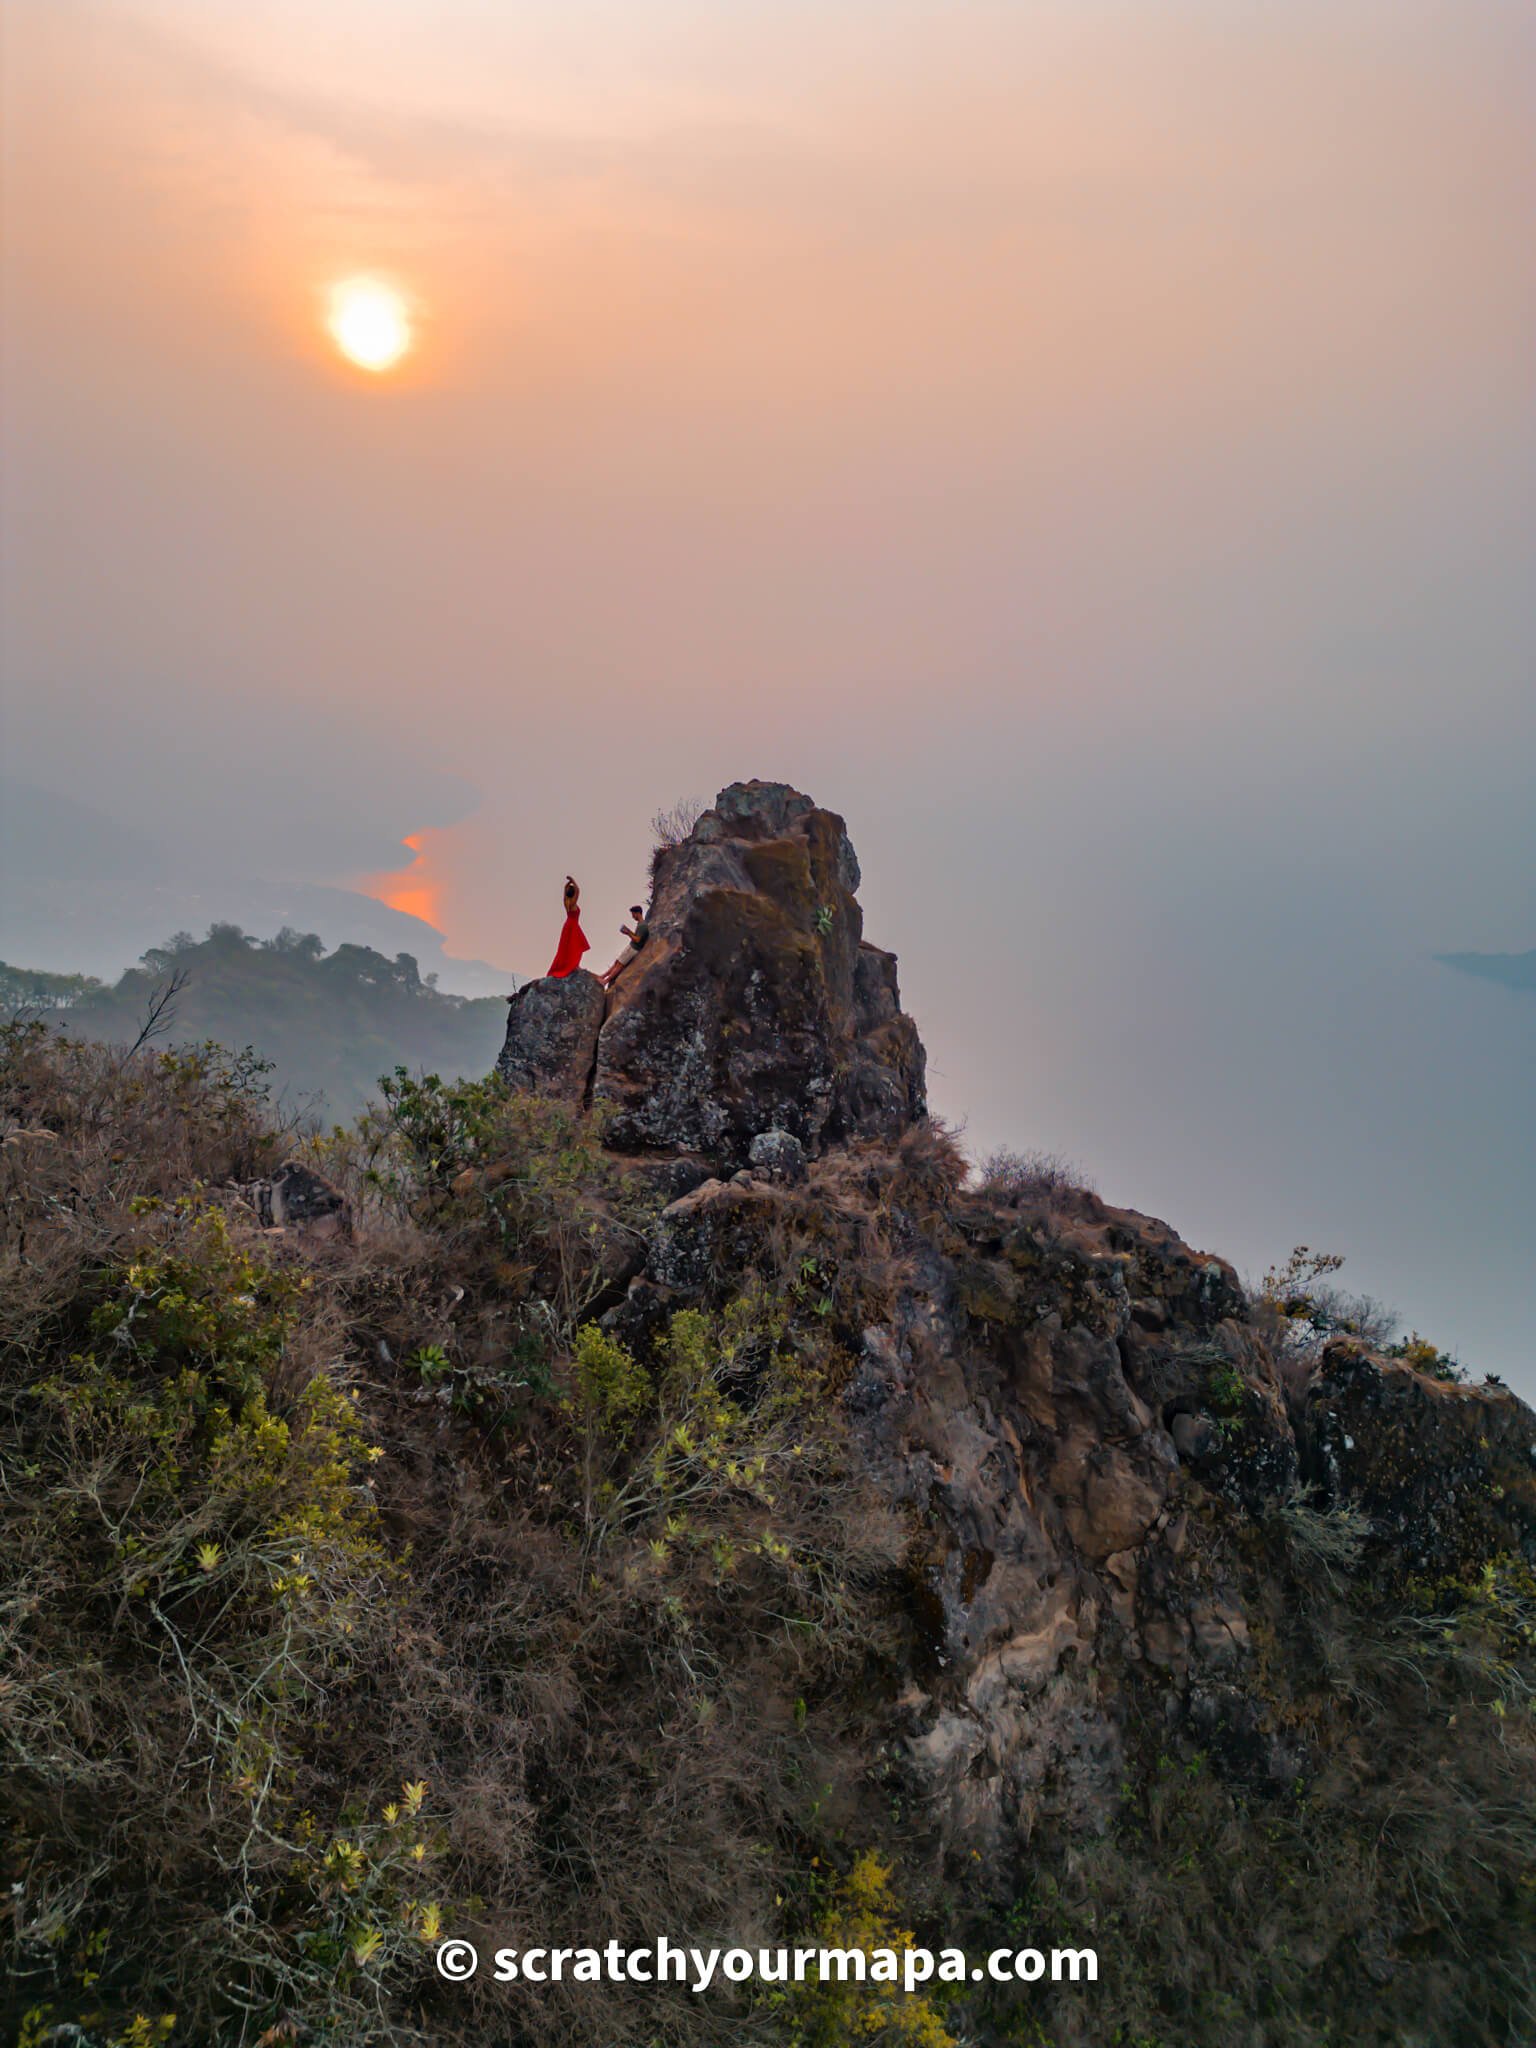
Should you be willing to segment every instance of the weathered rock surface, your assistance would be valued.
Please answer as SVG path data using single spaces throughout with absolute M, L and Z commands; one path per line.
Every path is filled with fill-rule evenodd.
M 1237 1518 L 1256 1528 L 1284 1509 L 1303 1476 L 1379 1515 L 1381 1540 L 1409 1547 L 1420 1570 L 1513 1550 L 1536 1559 L 1536 1415 L 1501 1388 L 1446 1387 L 1348 1346 L 1331 1351 L 1295 1417 L 1230 1266 L 1190 1250 L 1164 1223 L 1078 1195 L 1071 1214 L 1029 1218 L 962 1192 L 881 1271 L 877 1313 L 849 1336 L 857 1352 L 840 1397 L 854 1444 L 883 1497 L 909 1513 L 921 1562 L 921 1652 L 893 1710 L 893 1755 L 940 1862 L 1006 1861 L 1044 1818 L 1092 1833 L 1110 1823 L 1125 1771 L 1122 1677 L 1143 1672 L 1201 1744 L 1261 1791 L 1281 1791 L 1303 1770 L 1302 1748 L 1262 1695 L 1245 1586 L 1218 1529 Z M 753 1175 L 709 1180 L 666 1208 L 654 1224 L 645 1268 L 608 1324 L 636 1338 L 681 1302 L 721 1297 L 754 1271 L 772 1277 L 785 1244 L 815 1244 L 819 1268 L 855 1273 L 895 1164 L 885 1148 L 856 1146 L 813 1162 L 805 1184 Z M 1436 1545 L 1449 1530 L 1462 1532 L 1457 1554 Z
M 517 1090 L 549 1095 L 578 1105 L 588 1097 L 604 1010 L 604 992 L 595 976 L 581 969 L 564 978 L 542 978 L 525 983 L 511 998 L 505 1042 L 496 1069 Z
M 863 941 L 858 865 L 842 820 L 783 784 L 748 782 L 727 787 L 682 844 L 664 850 L 658 861 L 648 944 L 605 1001 L 591 976 L 529 983 L 512 1002 L 500 1069 L 514 1085 L 609 1106 L 607 1141 L 622 1151 L 695 1153 L 730 1169 L 746 1164 L 754 1137 L 774 1129 L 786 1132 L 812 1154 L 831 1142 L 864 1136 L 892 1139 L 925 1113 L 925 1061 L 915 1024 L 901 1011 L 895 957 Z
M 761 1133 L 752 1139 L 748 1154 L 751 1167 L 766 1173 L 773 1179 L 794 1185 L 806 1177 L 806 1157 L 804 1147 L 792 1133 L 779 1129 L 772 1129 Z
M 1436 1380 L 1400 1361 L 1378 1357 L 1351 1339 L 1330 1342 L 1304 1394 L 1300 1432 L 1305 1475 L 1325 1500 L 1358 1506 L 1368 1514 L 1379 1541 L 1392 1549 L 1403 1572 L 1431 1578 L 1456 1571 L 1502 1549 L 1536 1559 L 1536 1433 L 1530 1408 L 1503 1386 L 1468 1386 Z
M 263 1229 L 300 1229 L 315 1237 L 350 1235 L 352 1224 L 350 1207 L 342 1191 L 320 1174 L 299 1161 L 291 1161 L 278 1168 L 269 1178 L 243 1185 L 238 1192 L 251 1207 Z

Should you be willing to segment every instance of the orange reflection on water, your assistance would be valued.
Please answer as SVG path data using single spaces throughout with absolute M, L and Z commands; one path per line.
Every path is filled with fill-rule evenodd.
M 427 830 L 406 836 L 401 844 L 414 855 L 409 866 L 398 871 L 387 871 L 361 880 L 357 885 L 361 891 L 393 909 L 419 918 L 439 929 L 445 881 L 436 868 L 428 842 L 436 836 Z

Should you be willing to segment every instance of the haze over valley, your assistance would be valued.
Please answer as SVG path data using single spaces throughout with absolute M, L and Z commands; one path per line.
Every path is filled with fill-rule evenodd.
M 15 966 L 116 976 L 147 947 L 219 921 L 408 953 L 446 989 L 483 997 L 549 965 L 565 872 L 581 875 L 600 953 L 645 885 L 652 810 L 747 774 L 786 778 L 847 817 L 868 869 L 867 895 L 933 1054 L 935 1101 L 975 1147 L 1036 1143 L 1078 1160 L 1102 1187 L 1258 1270 L 1302 1239 L 1348 1255 L 1347 1277 L 1468 1358 L 1529 1387 L 1534 1005 L 1504 970 L 1439 965 L 1438 955 L 1524 956 L 1536 941 L 1536 633 L 1527 586 L 1536 501 L 1530 12 L 1499 1 L 1364 0 L 1235 11 L 1196 0 L 955 9 L 744 5 L 711 27 L 680 0 L 508 10 L 352 0 L 215 10 L 183 0 L 6 5 L 3 737 L 9 796 L 0 955 Z M 394 295 L 341 304 L 335 293 L 361 277 Z

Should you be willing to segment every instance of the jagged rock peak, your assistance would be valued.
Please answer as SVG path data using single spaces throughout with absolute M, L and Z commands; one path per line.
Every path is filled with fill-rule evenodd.
M 606 998 L 588 973 L 530 983 L 513 998 L 499 1070 L 517 1086 L 609 1106 L 608 1141 L 622 1150 L 695 1153 L 722 1165 L 744 1165 L 756 1136 L 785 1131 L 813 1155 L 829 1143 L 860 1136 L 895 1137 L 926 1113 L 924 1052 L 915 1025 L 901 1010 L 895 956 L 864 942 L 857 896 L 861 871 L 842 818 L 785 784 L 749 780 L 727 786 L 682 842 L 660 849 L 654 863 L 649 943 Z

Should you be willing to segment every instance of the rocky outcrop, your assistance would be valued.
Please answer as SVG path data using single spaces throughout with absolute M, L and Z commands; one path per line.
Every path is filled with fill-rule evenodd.
M 761 1133 L 782 1130 L 811 1154 L 836 1141 L 860 1137 L 894 1138 L 926 1112 L 924 1053 L 913 1021 L 901 1011 L 895 957 L 863 941 L 858 865 L 842 819 L 786 785 L 747 781 L 726 788 L 684 841 L 660 852 L 650 913 L 651 941 L 605 1001 L 590 976 L 530 983 L 513 1000 L 499 1069 L 515 1085 L 607 1106 L 606 1140 L 621 1151 L 694 1153 L 719 1166 L 741 1167 Z
M 545 977 L 525 983 L 510 999 L 506 1039 L 496 1069 L 516 1090 L 549 1095 L 579 1105 L 588 1099 L 604 1011 L 604 993 L 595 976 L 581 970 L 560 979 Z
M 513 1002 L 501 1070 L 517 1085 L 604 1107 L 604 1136 L 664 1202 L 642 1249 L 607 1273 L 602 1320 L 640 1354 L 678 1306 L 727 1304 L 752 1276 L 770 1299 L 809 1294 L 847 1365 L 834 1390 L 865 1478 L 912 1530 L 914 1643 L 892 1711 L 888 1764 L 930 1831 L 936 1865 L 1006 1864 L 1046 1814 L 1089 1833 L 1109 1825 L 1125 1776 L 1129 1693 L 1135 1691 L 1262 1793 L 1282 1791 L 1301 1771 L 1299 1737 L 1260 1679 L 1289 1526 L 1347 1503 L 1410 1573 L 1465 1572 L 1504 1552 L 1536 1556 L 1536 1415 L 1500 1390 L 1450 1387 L 1352 1346 L 1332 1346 L 1299 1398 L 1288 1399 L 1268 1333 L 1227 1263 L 1186 1246 L 1167 1225 L 1074 1189 L 986 1193 L 959 1186 L 962 1165 L 925 1121 L 923 1048 L 900 1004 L 894 958 L 863 941 L 856 860 L 841 819 L 780 783 L 730 786 L 687 838 L 659 856 L 649 945 L 606 1000 L 589 975 L 531 985 Z
M 271 1230 L 300 1230 L 312 1237 L 351 1236 L 352 1226 L 351 1208 L 343 1192 L 330 1181 L 300 1161 L 288 1161 L 267 1178 L 239 1186 L 238 1194 L 254 1213 L 261 1227 Z
M 1045 1817 L 1090 1834 L 1110 1824 L 1126 1769 L 1123 1692 L 1138 1676 L 1227 1768 L 1267 1793 L 1282 1790 L 1302 1771 L 1302 1750 L 1260 1685 L 1254 1641 L 1265 1629 L 1227 1530 L 1275 1528 L 1309 1483 L 1380 1518 L 1379 1536 L 1423 1569 L 1459 1569 L 1510 1550 L 1536 1556 L 1536 1415 L 1500 1388 L 1443 1387 L 1394 1362 L 1331 1350 L 1294 1419 L 1261 1330 L 1230 1266 L 1187 1247 L 1167 1225 L 1076 1192 L 1065 1212 L 1029 1215 L 963 1191 L 902 1238 L 901 1254 L 872 1270 L 867 1253 L 871 1215 L 900 1214 L 899 1159 L 877 1144 L 824 1154 L 803 1182 L 760 1142 L 754 1170 L 705 1182 L 665 1209 L 653 1226 L 645 1264 L 608 1326 L 637 1343 L 677 1304 L 721 1299 L 751 1274 L 782 1275 L 785 1246 L 813 1246 L 817 1270 L 853 1280 L 836 1303 L 853 1356 L 839 1397 L 852 1443 L 882 1498 L 907 1512 L 914 1535 L 918 1647 L 892 1711 L 892 1767 L 929 1829 L 937 1863 L 1004 1865 Z
M 1503 1386 L 1468 1386 L 1434 1378 L 1398 1360 L 1379 1357 L 1352 1339 L 1330 1342 L 1304 1393 L 1300 1429 L 1305 1475 L 1326 1502 L 1360 1507 L 1369 1517 L 1375 1536 L 1402 1573 L 1427 1578 L 1459 1573 L 1502 1551 L 1536 1563 L 1536 1430 L 1530 1408 Z

